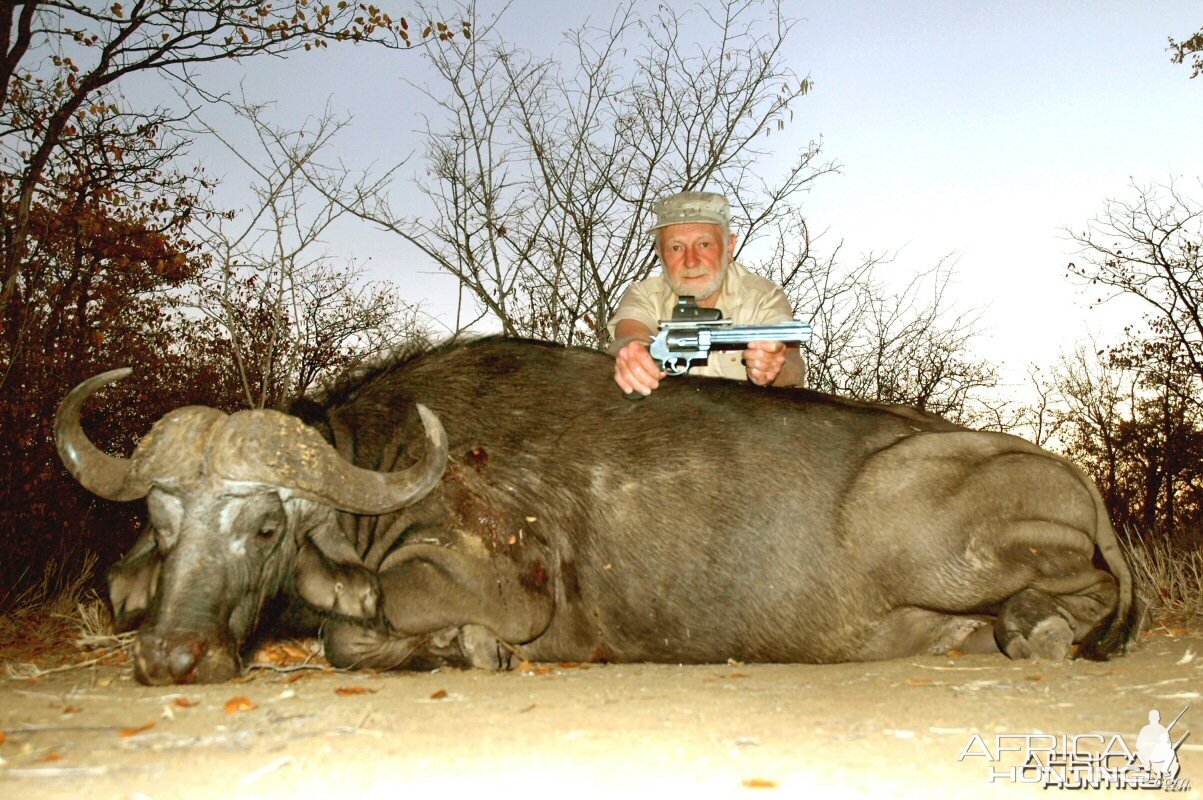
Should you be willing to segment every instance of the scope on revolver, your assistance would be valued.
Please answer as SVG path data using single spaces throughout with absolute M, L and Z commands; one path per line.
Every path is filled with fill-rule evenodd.
M 679 297 L 672 313 L 671 321 L 684 321 L 695 322 L 718 321 L 722 319 L 722 310 L 717 308 L 701 308 L 697 305 L 695 296 L 684 295 Z

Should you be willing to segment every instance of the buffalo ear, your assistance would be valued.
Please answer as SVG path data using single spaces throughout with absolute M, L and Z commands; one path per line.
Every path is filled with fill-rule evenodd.
M 377 577 L 365 566 L 342 533 L 318 528 L 303 540 L 296 559 L 294 573 L 297 593 L 306 601 L 322 611 L 359 619 L 375 617 L 379 594 Z
M 108 570 L 106 578 L 117 632 L 125 632 L 139 627 L 148 609 L 156 591 L 161 561 L 158 553 L 153 529 L 148 529 L 137 541 L 131 550 Z

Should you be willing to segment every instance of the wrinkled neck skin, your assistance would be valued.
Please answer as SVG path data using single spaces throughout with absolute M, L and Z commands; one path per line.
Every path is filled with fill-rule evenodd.
M 314 525 L 313 515 L 332 514 L 329 509 L 290 496 L 287 491 L 274 487 L 204 479 L 185 484 L 156 486 L 146 498 L 159 559 L 157 579 L 135 651 L 135 675 L 146 684 L 205 683 L 227 681 L 241 672 L 240 650 L 258 624 L 265 603 L 281 590 L 297 555 L 300 532 Z

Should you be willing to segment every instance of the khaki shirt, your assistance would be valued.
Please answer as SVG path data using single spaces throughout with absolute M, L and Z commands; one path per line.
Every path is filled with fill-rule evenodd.
M 735 324 L 769 324 L 793 321 L 793 310 L 783 290 L 773 282 L 750 272 L 736 262 L 731 262 L 726 272 L 716 305 Z M 613 341 L 617 323 L 625 318 L 643 323 L 654 333 L 659 329 L 661 321 L 670 319 L 678 299 L 663 273 L 630 285 L 606 326 Z M 711 350 L 706 365 L 692 367 L 688 374 L 742 380 L 748 379 L 742 350 Z M 615 355 L 619 345 L 616 341 L 610 348 L 611 355 Z

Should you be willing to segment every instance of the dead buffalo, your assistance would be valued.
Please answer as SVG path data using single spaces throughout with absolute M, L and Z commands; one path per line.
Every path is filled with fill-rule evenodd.
M 612 381 L 613 360 L 600 353 L 528 341 L 492 339 L 434 349 L 348 380 L 295 417 L 265 410 L 225 414 L 201 406 L 178 409 L 157 422 L 129 460 L 106 456 L 87 441 L 78 411 L 91 392 L 123 375 L 110 372 L 79 385 L 62 403 L 56 429 L 62 459 L 84 487 L 114 500 L 148 499 L 150 530 L 110 573 L 111 600 L 121 625 L 141 624 L 135 661 L 138 679 L 150 683 L 221 681 L 237 674 L 240 650 L 271 595 L 292 591 L 323 611 L 326 655 L 337 666 L 386 668 L 446 664 L 504 668 L 513 656 L 533 661 L 835 662 L 990 649 L 1015 658 L 1107 655 L 1122 647 L 1132 632 L 1133 583 L 1097 489 L 1077 467 L 1015 436 L 969 430 L 912 409 L 867 404 L 800 389 L 777 390 L 706 378 L 675 378 L 642 402 L 626 401 Z

